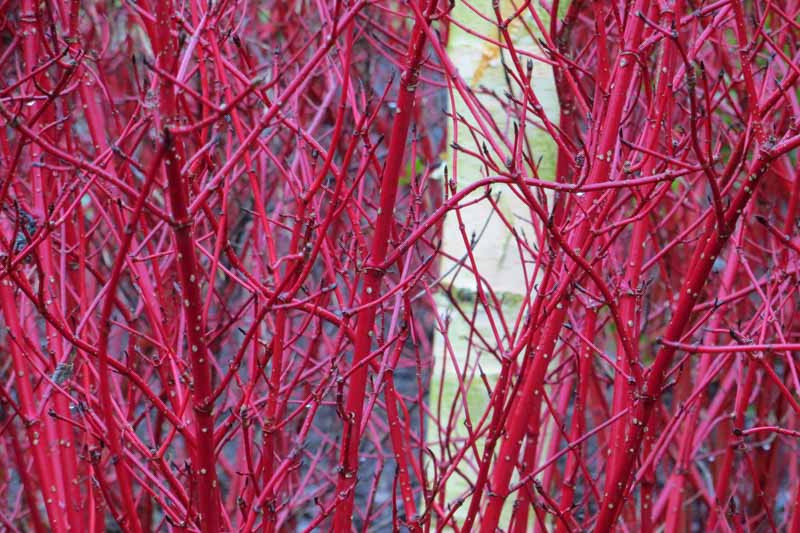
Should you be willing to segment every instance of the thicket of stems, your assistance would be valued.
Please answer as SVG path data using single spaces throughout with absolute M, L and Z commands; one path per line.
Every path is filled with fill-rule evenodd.
M 10 531 L 337 531 L 496 531 L 800 530 L 800 397 L 798 312 L 800 163 L 800 1 L 458 1 L 494 29 L 491 35 L 473 31 L 448 2 L 432 0 L 205 1 L 138 0 L 117 4 L 75 0 L 0 0 L 0 301 L 3 329 L 0 335 L 0 522 Z M 465 210 L 478 203 L 508 228 L 518 259 L 518 301 L 500 291 L 472 253 L 482 236 L 463 229 Z M 475 85 L 460 73 L 446 39 L 455 30 L 468 32 L 504 65 L 501 86 Z M 544 109 L 532 78 L 535 64 L 551 68 L 556 80 L 559 111 Z M 555 178 L 544 176 L 532 132 L 544 132 L 556 148 Z M 480 162 L 480 175 L 461 176 L 456 157 Z M 513 194 L 525 212 L 506 212 L 500 196 Z M 455 258 L 441 240 L 463 240 L 465 255 Z M 460 221 L 458 234 L 442 235 L 447 217 Z M 450 328 L 455 316 L 469 334 Z

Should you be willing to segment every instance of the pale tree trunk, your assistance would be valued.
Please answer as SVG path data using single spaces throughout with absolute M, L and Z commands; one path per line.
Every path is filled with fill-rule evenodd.
M 437 328 L 434 349 L 434 366 L 431 384 L 430 408 L 435 411 L 440 404 L 442 416 L 434 419 L 448 421 L 448 413 L 453 412 L 456 430 L 451 435 L 450 454 L 441 449 L 438 429 L 429 425 L 427 441 L 438 458 L 448 458 L 463 447 L 451 439 L 467 436 L 465 411 L 469 413 L 469 423 L 475 425 L 489 407 L 489 396 L 481 377 L 481 371 L 491 385 L 497 380 L 501 365 L 476 336 L 477 331 L 498 355 L 510 346 L 498 324 L 502 315 L 513 324 L 522 304 L 531 269 L 524 273 L 523 262 L 532 260 L 529 253 L 520 251 L 511 232 L 491 203 L 486 199 L 460 210 L 463 233 L 456 213 L 449 213 L 444 224 L 442 249 L 458 261 L 444 259 L 440 265 L 443 288 L 451 287 L 450 296 L 441 291 L 437 296 L 439 314 L 447 325 L 446 339 Z M 473 91 L 506 137 L 513 138 L 514 127 L 500 103 L 509 87 L 504 75 L 503 61 L 513 70 L 512 61 L 507 51 L 452 24 L 447 49 L 460 75 Z M 459 190 L 487 176 L 486 170 L 478 159 L 452 147 L 454 142 L 469 151 L 480 153 L 481 148 L 462 124 L 455 133 L 452 121 L 448 121 L 448 151 L 446 159 L 449 179 L 455 176 Z M 492 185 L 492 192 L 500 213 L 533 246 L 535 239 L 530 223 L 532 214 L 522 201 L 504 185 Z M 537 164 L 538 179 L 553 180 L 556 163 L 556 145 L 546 131 L 529 124 L 523 130 Z M 557 125 L 559 115 L 558 102 L 552 67 L 541 61 L 533 61 L 532 87 L 550 121 Z M 540 56 L 545 55 L 528 30 L 539 36 L 532 16 L 526 12 L 508 27 L 516 49 Z M 476 34 L 503 42 L 497 26 L 480 17 L 466 5 L 457 2 L 452 12 L 452 18 Z M 489 286 L 501 302 L 500 306 L 489 306 L 489 312 L 479 304 L 478 283 L 472 272 L 459 267 L 459 263 L 470 265 L 466 246 L 471 240 L 474 260 L 485 287 Z M 456 474 L 450 477 L 446 485 L 446 504 L 467 496 L 473 478 L 468 480 Z M 490 19 L 495 19 L 490 0 L 478 0 L 471 5 Z M 471 112 L 455 91 L 455 112 L 473 122 Z M 469 478 L 476 472 L 468 464 L 477 462 L 473 452 L 468 452 L 467 460 L 459 461 L 459 467 Z M 501 0 L 499 9 L 505 18 L 516 9 L 508 0 Z M 467 501 L 454 514 L 458 523 L 462 522 L 469 506 Z M 536 9 L 543 23 L 549 25 L 549 15 L 544 9 Z M 503 518 L 509 517 L 513 499 L 509 498 Z M 466 320 L 455 308 L 453 298 L 470 320 Z M 501 333 L 500 343 L 493 333 L 492 322 Z M 483 89 L 493 91 L 499 98 L 479 93 Z M 464 386 L 459 385 L 458 374 L 464 377 Z M 479 440 L 476 447 L 481 454 L 483 442 Z M 479 190 L 472 197 L 479 198 L 485 191 Z M 440 179 L 446 178 L 442 167 Z

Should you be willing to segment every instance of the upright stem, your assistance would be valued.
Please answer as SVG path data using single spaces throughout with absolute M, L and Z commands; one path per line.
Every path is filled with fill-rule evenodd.
M 508 493 L 508 487 L 517 459 L 530 413 L 528 407 L 532 397 L 543 393 L 544 377 L 564 321 L 569 303 L 568 298 L 562 298 L 552 313 L 548 316 L 541 339 L 533 349 L 533 361 L 528 366 L 517 395 L 513 400 L 506 423 L 506 434 L 492 472 L 491 485 L 492 492 L 489 497 L 481 527 L 481 532 L 495 532 L 503 505 Z M 612 92 L 596 149 L 591 155 L 598 157 L 586 182 L 592 184 L 610 175 L 612 158 L 617 141 L 617 134 L 628 95 L 628 89 L 633 77 L 634 63 L 625 53 L 618 61 L 613 80 L 616 90 Z M 590 224 L 586 220 L 570 235 L 568 249 L 583 250 L 590 237 Z M 637 16 L 628 28 L 625 37 L 626 50 L 635 50 L 641 41 L 644 22 Z M 633 8 L 634 12 L 647 12 L 650 0 L 638 0 Z M 559 286 L 571 278 L 569 270 L 563 270 Z M 600 195 L 588 195 L 587 206 Z
M 745 177 L 746 185 L 740 189 L 725 214 L 725 228 L 717 228 L 712 219 L 700 241 L 705 244 L 697 249 L 695 262 L 682 287 L 675 311 L 663 339 L 671 343 L 678 341 L 688 324 L 701 290 L 707 280 L 714 262 L 730 237 L 728 229 L 735 225 L 757 186 L 761 177 L 766 173 L 771 157 L 765 152 L 753 160 Z M 594 530 L 598 532 L 610 530 L 617 518 L 641 444 L 655 402 L 661 393 L 667 369 L 677 349 L 672 344 L 662 343 L 645 383 L 641 388 L 639 401 L 635 404 L 628 443 L 628 449 L 610 475 L 612 481 L 602 503 Z
M 378 214 L 369 254 L 364 267 L 364 278 L 360 302 L 368 307 L 360 312 L 357 320 L 353 364 L 357 368 L 350 377 L 347 398 L 339 468 L 339 477 L 336 494 L 339 500 L 334 517 L 334 530 L 342 533 L 351 530 L 355 486 L 357 482 L 359 446 L 368 367 L 362 361 L 370 353 L 376 314 L 376 305 L 369 305 L 379 297 L 380 284 L 384 274 L 383 266 L 388 248 L 390 232 L 394 221 L 394 209 L 409 129 L 415 103 L 415 95 L 426 37 L 424 29 L 429 23 L 428 17 L 433 13 L 437 0 L 427 0 L 426 18 L 417 18 L 407 53 L 406 68 L 401 77 L 395 115 L 389 139 L 389 150 L 381 178 L 381 186 Z
M 220 532 L 219 494 L 217 484 L 214 427 L 212 372 L 205 336 L 205 329 L 202 317 L 203 301 L 200 290 L 201 277 L 196 258 L 192 234 L 193 220 L 190 214 L 187 177 L 180 171 L 185 159 L 181 144 L 177 137 L 167 150 L 164 163 L 166 170 L 180 285 L 181 304 L 184 310 L 188 353 L 190 357 L 193 383 L 192 395 L 197 449 L 197 466 L 192 473 L 196 478 L 200 506 L 196 519 L 203 532 L 212 533 Z M 154 37 L 159 67 L 165 72 L 173 72 L 177 65 L 177 47 L 171 32 L 174 20 L 172 1 L 157 2 L 156 17 L 157 33 Z M 173 85 L 163 78 L 160 82 L 159 99 L 165 121 L 163 127 L 168 131 L 177 120 L 177 108 Z
M 41 442 L 44 435 L 44 426 L 35 406 L 33 390 L 29 375 L 30 371 L 20 347 L 24 334 L 20 323 L 11 280 L 7 279 L 0 281 L 0 301 L 6 325 L 9 330 L 8 343 L 11 354 L 23 422 L 28 439 L 29 450 L 32 450 L 34 466 L 38 480 L 38 485 L 43 498 L 50 527 L 56 532 L 66 532 L 67 528 L 66 514 L 62 513 L 53 497 L 57 482 L 54 473 L 55 469 L 45 454 L 45 445 Z
M 193 383 L 193 408 L 195 419 L 195 434 L 198 450 L 198 467 L 194 475 L 199 474 L 198 485 L 200 508 L 197 519 L 203 531 L 210 533 L 219 531 L 219 509 L 214 438 L 214 427 L 212 374 L 202 319 L 202 300 L 200 292 L 200 279 L 192 235 L 192 223 L 188 210 L 188 197 L 185 178 L 180 173 L 180 160 L 174 146 L 168 151 L 165 163 L 167 172 L 171 207 L 181 289 L 181 302 L 185 310 L 187 345 L 190 354 Z

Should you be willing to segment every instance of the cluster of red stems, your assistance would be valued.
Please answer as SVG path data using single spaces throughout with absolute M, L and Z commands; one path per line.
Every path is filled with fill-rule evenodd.
M 501 49 L 506 89 L 469 87 L 445 49 L 449 31 L 475 32 L 453 15 L 453 4 L 436 0 L 128 0 L 0 0 L 0 303 L 3 307 L 0 358 L 0 521 L 8 531 L 429 531 L 611 531 L 800 531 L 800 399 L 798 306 L 800 165 L 800 3 L 796 0 L 458 1 L 497 30 L 475 38 Z M 473 202 L 486 202 L 508 227 L 523 266 L 519 314 L 510 316 L 471 253 L 449 258 L 441 246 L 443 221 Z M 434 367 L 433 337 L 446 335 L 454 312 L 472 326 L 468 353 L 457 358 L 455 403 L 428 402 Z M 474 278 L 475 297 L 443 313 L 434 300 L 455 293 L 440 270 L 442 259 L 460 263 L 460 275 Z M 483 171 L 466 185 L 451 162 L 441 178 L 448 129 L 452 138 L 474 138 L 479 153 L 453 142 L 452 152 L 479 160 Z M 559 115 L 546 114 L 532 86 L 532 62 L 545 62 L 555 74 Z M 557 146 L 555 180 L 538 176 L 540 156 L 526 139 L 543 129 Z M 497 187 L 525 202 L 524 232 L 498 208 Z M 528 31 L 539 46 L 522 50 L 509 32 L 513 24 Z M 491 359 L 502 365 L 498 379 L 486 379 L 480 365 Z M 488 409 L 472 412 L 466 394 L 486 396 Z M 478 311 L 489 317 L 489 336 L 474 325 Z M 501 103 L 503 120 L 484 109 L 487 99 Z M 470 113 L 450 113 L 458 97 Z M 476 239 L 461 232 L 468 249 Z

